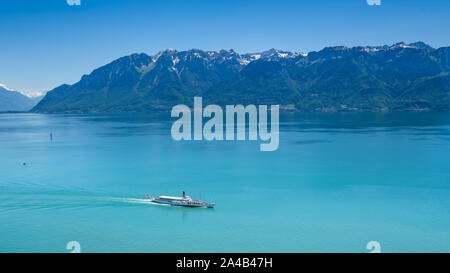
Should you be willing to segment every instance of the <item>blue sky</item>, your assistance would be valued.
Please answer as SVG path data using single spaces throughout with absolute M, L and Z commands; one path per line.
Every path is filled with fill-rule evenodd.
M 51 89 L 63 83 L 73 83 L 96 68 L 124 55 L 143 52 L 151 55 L 168 48 L 182 50 L 197 48 L 208 50 L 233 49 L 240 53 L 255 52 L 273 48 L 295 51 L 307 52 L 334 45 L 377 45 L 392 44 L 400 41 L 411 42 L 421 40 L 435 47 L 450 46 L 450 1 L 440 0 L 381 0 L 381 6 L 369 6 L 365 0 L 281 0 L 275 1 L 255 0 L 208 0 L 81 0 L 81 5 L 68 5 L 66 0 L 2 0 L 0 6 L 0 82 L 14 89 L 31 92 Z

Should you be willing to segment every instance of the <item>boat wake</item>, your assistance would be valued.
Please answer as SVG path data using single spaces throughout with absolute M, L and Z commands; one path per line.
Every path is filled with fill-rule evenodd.
M 123 198 L 117 197 L 109 197 L 107 198 L 102 198 L 103 201 L 118 202 L 132 204 L 141 204 L 154 205 L 158 205 L 169 206 L 166 204 L 159 204 L 151 201 L 153 200 L 146 198 L 129 198 L 121 197 Z

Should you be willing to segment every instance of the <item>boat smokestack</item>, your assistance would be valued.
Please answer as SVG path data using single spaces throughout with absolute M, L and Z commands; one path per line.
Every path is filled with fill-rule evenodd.
M 183 194 L 182 197 L 185 198 L 186 198 L 186 195 L 184 191 L 183 190 Z

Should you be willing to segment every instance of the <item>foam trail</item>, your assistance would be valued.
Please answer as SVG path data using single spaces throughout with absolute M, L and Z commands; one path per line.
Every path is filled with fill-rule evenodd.
M 129 198 L 121 197 L 123 198 L 115 197 L 107 197 L 103 198 L 99 198 L 104 201 L 117 202 L 127 203 L 136 204 L 140 204 L 159 205 L 166 205 L 164 204 L 158 204 L 151 201 L 151 199 L 147 198 Z

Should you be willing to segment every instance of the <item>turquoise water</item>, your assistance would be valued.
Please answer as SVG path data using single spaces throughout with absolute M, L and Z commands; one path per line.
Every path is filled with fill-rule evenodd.
M 79 241 L 82 252 L 368 252 L 365 245 L 370 241 L 379 241 L 382 252 L 450 252 L 450 116 L 436 113 L 392 113 L 388 114 L 302 114 L 281 117 L 279 150 L 272 152 L 260 152 L 258 142 L 174 142 L 170 135 L 171 120 L 152 115 L 66 115 L 0 114 L 0 252 L 68 252 L 65 245 L 70 241 Z M 179 195 L 183 189 L 192 197 L 218 203 L 214 209 L 195 209 L 157 206 L 145 203 L 145 195 Z M 49 132 L 53 132 L 53 143 L 50 142 Z

